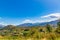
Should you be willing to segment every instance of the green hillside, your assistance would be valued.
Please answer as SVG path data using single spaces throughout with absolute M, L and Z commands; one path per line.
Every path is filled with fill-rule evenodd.
M 52 26 L 48 24 L 45 26 L 41 26 L 29 27 L 19 27 L 11 25 L 5 26 L 4 28 L 0 29 L 0 40 L 60 40 L 60 22 L 58 22 L 57 25 L 57 27 L 52 27 Z

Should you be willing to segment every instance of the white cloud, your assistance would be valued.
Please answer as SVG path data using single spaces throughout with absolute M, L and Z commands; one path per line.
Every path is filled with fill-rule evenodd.
M 35 20 L 25 19 L 22 23 L 22 24 L 25 23 L 40 23 L 44 21 L 41 20 L 37 20 L 39 19 Z
M 48 22 L 58 20 L 60 17 L 60 13 L 53 13 L 48 15 L 42 16 L 41 17 L 41 18 L 46 19 Z
M 25 19 L 22 23 L 35 23 L 33 21 L 29 19 Z
M 4 26 L 9 25 L 4 22 L 0 22 L 0 25 L 6 25 Z
M 41 18 L 53 18 L 51 17 L 59 18 L 60 17 L 60 13 L 53 13 L 45 16 L 41 16 Z
M 22 24 L 25 23 L 40 23 L 53 21 L 58 20 L 60 16 L 60 13 L 51 13 L 53 14 L 44 15 L 46 16 L 41 16 L 40 19 L 31 20 L 29 19 L 25 19 L 22 23 Z
M 25 20 L 21 22 L 21 24 L 26 23 L 37 23 L 48 22 L 58 20 L 60 17 L 60 13 L 52 13 L 47 15 L 39 17 L 38 18 L 40 19 L 34 19 L 36 20 L 32 19 L 25 19 Z M 9 25 L 4 22 L 0 22 L 0 24 L 7 25 Z M 1 20 L 1 16 L 0 18 Z M 14 23 L 14 25 L 15 25 L 15 24 Z

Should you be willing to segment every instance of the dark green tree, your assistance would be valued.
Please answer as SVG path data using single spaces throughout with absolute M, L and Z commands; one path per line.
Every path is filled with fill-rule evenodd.
M 60 33 L 60 21 L 57 23 L 57 27 L 56 32 L 59 33 Z
M 57 24 L 57 25 L 60 29 L 60 20 Z
M 47 32 L 52 32 L 52 27 L 48 24 L 47 23 L 46 28 Z

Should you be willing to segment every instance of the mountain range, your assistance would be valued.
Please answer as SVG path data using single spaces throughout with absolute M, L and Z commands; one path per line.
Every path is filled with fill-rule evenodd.
M 5 26 L 1 24 L 0 23 L 0 28 L 3 28 Z
M 59 20 L 55 20 L 55 21 L 48 22 L 38 23 L 26 23 L 18 25 L 19 26 L 25 27 L 32 26 L 45 26 L 46 24 L 50 24 L 56 26 L 58 21 Z
M 57 26 L 57 24 L 58 20 L 54 20 L 56 21 L 47 22 L 39 23 L 26 23 L 18 25 L 15 26 L 23 27 L 27 27 L 38 26 L 45 26 L 46 24 L 50 24 L 56 26 Z M 6 27 L 5 26 L 5 25 L 0 24 L 0 28 Z

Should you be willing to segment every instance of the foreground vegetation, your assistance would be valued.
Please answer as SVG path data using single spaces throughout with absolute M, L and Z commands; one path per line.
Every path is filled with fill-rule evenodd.
M 45 26 L 39 26 L 27 27 L 19 27 L 17 26 L 9 25 L 1 29 L 0 30 L 0 40 L 60 40 L 60 22 L 58 22 L 57 25 L 57 27 L 54 27 L 48 24 Z

